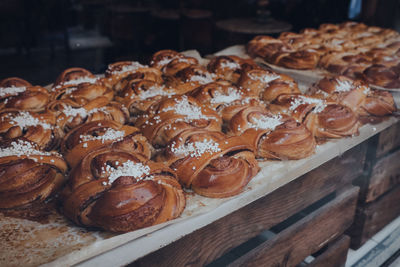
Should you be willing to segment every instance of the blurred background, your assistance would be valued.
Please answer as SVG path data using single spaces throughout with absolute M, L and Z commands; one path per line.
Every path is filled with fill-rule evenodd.
M 0 0 L 0 79 L 12 76 L 24 78 L 34 84 L 45 85 L 54 81 L 58 74 L 64 69 L 77 66 L 86 68 L 95 73 L 103 72 L 109 63 L 122 60 L 137 60 L 145 63 L 153 52 L 162 49 L 172 49 L 180 51 L 196 48 L 203 55 L 214 52 L 234 44 L 243 44 L 255 36 L 261 34 L 267 34 L 275 36 L 284 31 L 297 31 L 306 27 L 317 27 L 322 23 L 337 23 L 349 20 L 361 21 L 369 25 L 375 25 L 400 30 L 400 0 L 235 0 L 152 0 L 148 1 L 132 0 Z

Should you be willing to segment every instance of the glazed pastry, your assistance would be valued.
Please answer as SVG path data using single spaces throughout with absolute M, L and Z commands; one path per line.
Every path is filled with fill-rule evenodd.
M 171 96 L 177 94 L 177 92 L 171 88 L 167 88 L 163 85 L 159 85 L 159 84 L 153 81 L 149 80 L 133 80 L 128 83 L 126 87 L 122 90 L 116 98 L 116 100 L 122 103 L 129 109 L 130 113 L 133 117 L 142 114 L 154 103 L 165 97 Z
M 224 79 L 233 83 L 237 83 L 241 74 L 241 71 L 245 64 L 246 69 L 254 68 L 258 68 L 257 64 L 252 60 L 248 60 L 232 55 L 228 56 L 218 56 L 211 59 L 206 68 L 211 72 Z
M 57 77 L 57 78 L 54 84 L 53 83 L 52 91 L 55 91 L 63 87 L 63 86 L 70 85 L 78 86 L 80 84 L 87 83 L 92 84 L 98 82 L 99 79 L 92 73 L 89 71 L 83 68 L 70 68 L 65 70 Z
M 272 62 L 272 58 L 278 53 L 283 52 L 290 51 L 293 49 L 281 40 L 268 36 L 256 36 L 247 44 L 246 48 L 247 52 L 250 56 L 254 58 L 256 57 L 260 57 L 264 59 L 268 62 Z
M 220 80 L 220 81 L 210 83 L 199 87 L 190 93 L 189 95 L 195 98 L 202 104 L 215 110 L 222 118 L 224 122 L 230 121 L 231 117 L 235 114 L 241 109 L 247 106 L 252 105 L 258 105 L 265 106 L 258 99 L 257 97 L 246 96 L 246 94 L 241 90 L 236 87 L 229 82 Z
M 160 70 L 172 61 L 172 60 L 176 58 L 181 58 L 185 56 L 176 51 L 172 50 L 161 50 L 157 52 L 153 54 L 153 55 L 150 62 L 150 66 L 153 67 L 160 69 Z
M 150 160 L 152 149 L 146 138 L 142 136 L 139 130 L 135 127 L 120 124 L 114 121 L 101 120 L 99 121 L 93 121 L 81 125 L 68 132 L 61 144 L 61 152 L 64 156 L 70 167 L 73 168 L 90 152 L 103 147 L 110 147 L 118 149 L 141 154 Z
M 400 75 L 393 70 L 383 65 L 373 65 L 366 69 L 363 72 L 365 80 L 371 84 L 384 87 L 391 88 L 399 88 L 400 86 Z
M 238 84 L 239 87 L 243 88 L 244 93 L 248 96 L 253 96 L 258 97 L 263 100 L 269 102 L 275 100 L 279 95 L 286 94 L 295 94 L 300 93 L 299 89 L 296 83 L 292 78 L 288 76 L 283 74 L 279 74 L 273 71 L 259 68 L 255 69 L 247 70 L 242 71 Z
M 335 77 L 326 77 L 317 83 L 315 89 L 317 89 L 316 94 L 322 93 L 328 100 L 347 106 L 360 116 L 366 117 L 367 116 L 384 116 L 392 114 L 396 109 L 392 95 L 388 92 L 375 90 L 371 90 L 365 83 L 360 80 L 352 80 L 343 76 L 337 76 Z
M 27 140 L 36 143 L 41 150 L 45 150 L 47 151 L 56 149 L 58 147 L 60 139 L 59 132 L 55 127 L 56 119 L 53 113 L 42 113 L 40 114 L 26 111 L 10 110 L 6 110 L 1 112 L 0 113 L 0 139 L 1 141 L 14 139 L 23 137 Z
M 109 65 L 105 73 L 104 83 L 109 87 L 118 92 L 126 86 L 129 81 L 139 79 L 143 79 L 152 80 L 162 84 L 162 77 L 161 79 L 162 72 L 154 68 L 150 68 L 147 66 L 134 61 L 123 61 L 121 62 L 117 62 Z
M 104 148 L 90 153 L 83 158 L 70 174 L 69 181 L 62 194 L 62 210 L 64 214 L 78 225 L 97 227 L 114 232 L 127 232 L 161 223 L 178 217 L 185 208 L 185 197 L 180 185 L 176 179 L 176 173 L 161 163 L 156 163 L 147 159 L 142 155 L 112 148 Z
M 285 114 L 290 116 L 298 122 L 303 123 L 312 133 L 317 138 L 339 138 L 358 134 L 358 130 L 360 126 L 357 116 L 351 109 L 343 105 L 337 104 L 333 102 L 327 102 L 326 100 L 316 97 L 301 95 L 281 95 L 268 107 L 274 114 Z
M 189 129 L 182 132 L 170 141 L 163 154 L 159 155 L 157 160 L 164 162 L 176 171 L 179 180 L 182 185 L 187 188 L 191 188 L 194 192 L 203 196 L 215 198 L 221 198 L 228 197 L 239 194 L 249 182 L 259 171 L 258 163 L 255 159 L 251 146 L 247 144 L 239 137 L 228 137 L 220 132 L 210 131 L 202 129 Z
M 233 135 L 237 135 L 248 141 L 254 148 L 257 157 L 265 159 L 299 159 L 307 157 L 314 153 L 316 144 L 312 133 L 301 123 L 285 115 L 274 115 L 264 107 L 258 106 L 251 106 L 243 109 L 235 115 L 234 115 L 229 123 L 229 133 Z
M 129 119 L 129 110 L 118 102 L 109 102 L 107 98 L 103 97 L 99 97 L 83 105 L 77 103 L 68 99 L 52 101 L 46 109 L 57 116 L 56 125 L 65 133 L 77 126 L 87 122 L 102 120 L 111 120 L 121 124 L 127 123 Z
M 65 173 L 67 170 L 67 165 L 59 154 L 55 152 L 45 152 L 40 150 L 35 144 L 24 139 L 16 139 L 0 143 L 0 209 L 28 208 L 32 205 L 42 203 L 55 195 L 59 190 L 65 181 Z
M 187 67 L 194 65 L 198 65 L 199 63 L 197 59 L 192 57 L 188 57 L 184 56 L 186 57 L 178 57 L 173 59 L 167 64 L 162 68 L 162 72 L 166 75 L 169 76 L 173 76 L 180 71 L 186 68 Z
M 33 86 L 28 82 L 19 78 L 8 78 L 0 81 L 0 109 L 16 109 L 30 111 L 43 111 L 50 98 L 50 95 L 46 89 L 42 87 L 38 86 Z
M 200 66 L 191 65 L 191 66 L 185 68 L 176 73 L 175 76 L 165 76 L 165 82 L 167 86 L 176 89 L 179 94 L 183 94 L 187 93 L 200 86 L 208 83 L 216 81 L 217 78 L 216 75 L 209 72 L 204 68 Z
M 98 81 L 93 83 L 87 82 L 76 85 L 71 84 L 65 85 L 53 91 L 51 96 L 52 100 L 70 99 L 77 103 L 84 104 L 87 102 L 99 97 L 105 97 L 110 101 L 114 98 L 114 93 L 111 89 L 106 87 L 102 82 Z
M 286 68 L 303 70 L 314 69 L 317 65 L 319 61 L 319 55 L 316 51 L 310 50 L 302 50 L 290 52 L 281 52 L 276 54 L 270 62 L 276 65 L 281 66 Z
M 222 120 L 216 112 L 209 108 L 201 105 L 197 100 L 189 96 L 173 96 L 173 97 L 163 99 L 150 107 L 144 115 L 138 117 L 135 125 L 140 129 L 145 137 L 150 141 L 153 146 L 160 147 L 164 147 L 170 140 L 183 131 L 187 129 L 204 129 L 214 131 L 221 131 Z

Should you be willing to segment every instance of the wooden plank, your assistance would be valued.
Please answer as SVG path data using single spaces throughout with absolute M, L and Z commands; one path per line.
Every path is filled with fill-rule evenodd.
M 368 204 L 364 207 L 357 208 L 356 214 L 353 225 L 351 227 L 348 231 L 348 233 L 351 237 L 351 245 L 350 245 L 352 249 L 357 249 L 367 241 L 371 237 L 394 219 L 400 215 L 400 184 L 393 189 L 388 192 L 375 201 Z
M 346 152 L 340 157 L 335 158 L 303 176 L 276 190 L 270 194 L 219 220 L 167 246 L 136 261 L 133 266 L 151 266 L 160 265 L 164 266 L 203 265 L 211 262 L 226 252 L 275 225 L 327 195 L 333 192 L 342 185 L 350 184 L 352 179 L 358 175 L 364 160 L 359 160 L 365 158 L 366 145 L 362 144 Z
M 400 157 L 400 150 L 397 151 L 386 156 L 377 161 L 377 162 L 372 169 L 371 175 L 368 186 L 365 202 L 371 202 L 375 200 L 380 196 L 386 192 L 393 188 L 400 183 L 400 163 L 399 165 Z
M 376 153 L 376 158 L 378 158 L 395 149 L 400 147 L 400 123 L 396 123 L 387 129 L 381 132 L 379 135 Z
M 275 237 L 265 242 L 233 262 L 230 266 L 294 266 L 299 263 L 307 256 L 318 251 L 326 244 L 341 235 L 352 223 L 359 189 L 356 187 L 351 187 L 341 193 L 332 201 L 315 211 L 305 217 L 280 233 Z
M 314 259 L 311 263 L 306 266 L 308 267 L 339 267 L 344 266 L 346 262 L 348 249 L 350 244 L 350 237 L 343 235 L 333 242 L 329 244 L 327 249 L 320 255 Z

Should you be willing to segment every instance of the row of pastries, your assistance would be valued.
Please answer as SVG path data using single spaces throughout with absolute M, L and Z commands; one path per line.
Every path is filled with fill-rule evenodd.
M 127 61 L 110 64 L 103 75 L 95 75 L 83 68 L 70 68 L 61 73 L 49 90 L 18 78 L 3 79 L 0 84 L 0 210 L 25 209 L 52 199 L 58 203 L 60 212 L 78 225 L 98 228 L 115 232 L 126 232 L 174 219 L 182 214 L 186 204 L 186 191 L 212 198 L 224 198 L 239 194 L 259 171 L 258 160 L 294 160 L 308 157 L 314 153 L 317 144 L 333 138 L 349 137 L 357 134 L 361 124 L 380 121 L 390 115 L 397 109 L 389 92 L 371 90 L 364 82 L 350 79 L 344 76 L 326 77 L 310 88 L 306 94 L 301 93 L 297 83 L 290 77 L 259 66 L 252 60 L 233 56 L 214 57 L 206 66 L 200 65 L 197 59 L 171 50 L 163 50 L 154 54 L 148 65 Z
M 400 35 L 397 31 L 373 26 L 368 26 L 362 23 L 350 22 L 346 22 L 341 24 L 323 24 L 317 29 L 308 28 L 304 29 L 299 33 L 287 32 L 282 33 L 277 39 L 269 36 L 257 36 L 248 43 L 247 48 L 247 52 L 253 57 L 260 57 L 269 63 L 291 69 L 305 70 L 324 69 L 332 73 L 343 75 L 356 79 L 365 79 L 368 83 L 388 88 L 400 88 Z

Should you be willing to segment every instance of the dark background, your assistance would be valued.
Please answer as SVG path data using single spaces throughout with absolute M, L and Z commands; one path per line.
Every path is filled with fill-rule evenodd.
M 233 44 L 243 43 L 252 38 L 254 34 L 239 34 L 220 29 L 215 25 L 218 21 L 235 18 L 247 18 L 251 20 L 274 19 L 290 23 L 294 32 L 306 27 L 317 27 L 322 23 L 337 23 L 349 20 L 347 16 L 350 0 L 242 0 L 235 1 L 223 0 L 160 0 L 144 1 L 132 0 L 128 1 L 104 0 L 0 0 L 0 79 L 12 76 L 21 77 L 35 84 L 44 85 L 53 82 L 59 73 L 66 68 L 75 66 L 84 67 L 96 73 L 104 71 L 108 63 L 123 60 L 138 60 L 145 63 L 151 54 L 160 49 L 174 49 L 179 51 L 196 48 L 203 54 L 211 53 Z M 400 29 L 400 0 L 363 0 L 361 15 L 355 19 L 367 24 Z M 270 12 L 269 16 L 265 16 L 265 10 Z

